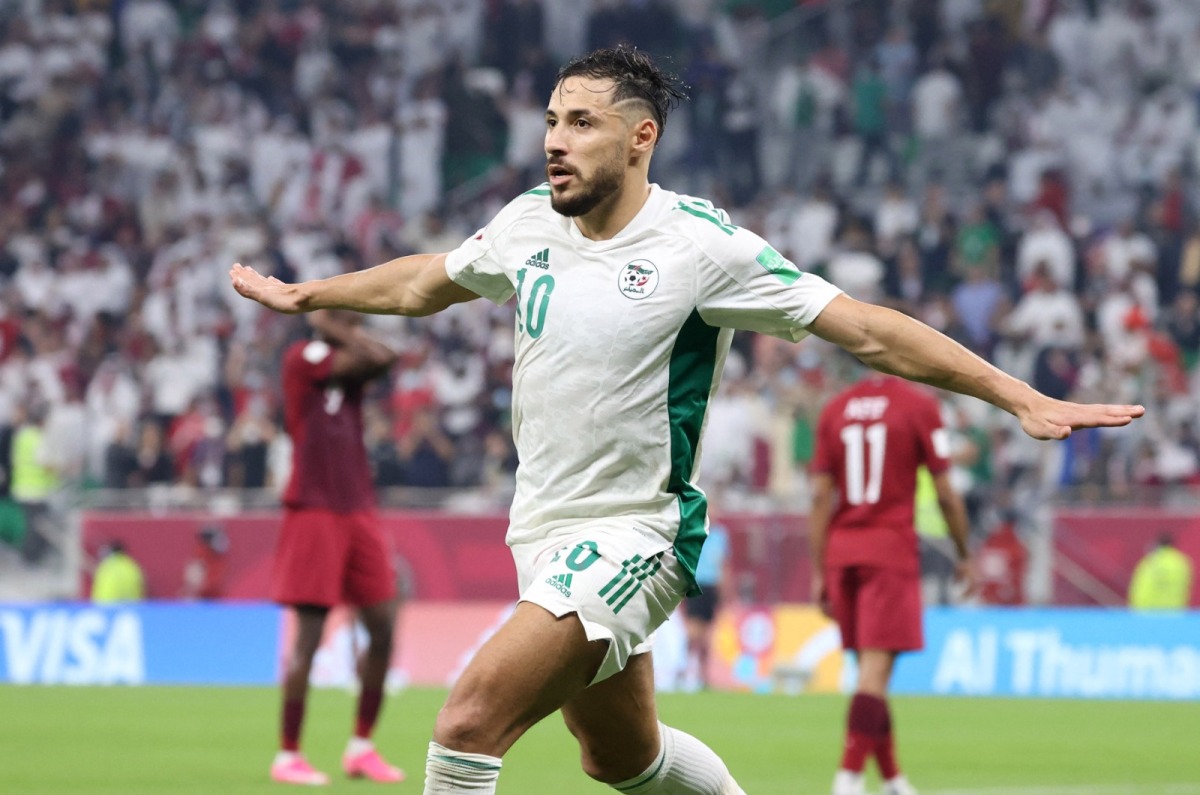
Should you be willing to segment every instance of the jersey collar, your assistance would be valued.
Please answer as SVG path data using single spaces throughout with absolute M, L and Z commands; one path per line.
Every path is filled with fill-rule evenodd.
M 572 218 L 564 218 L 569 236 L 574 243 L 595 248 L 603 248 L 618 245 L 647 231 L 655 228 L 657 220 L 670 202 L 670 194 L 655 183 L 651 183 L 649 196 L 634 218 L 611 239 L 600 241 L 592 240 L 583 235 Z

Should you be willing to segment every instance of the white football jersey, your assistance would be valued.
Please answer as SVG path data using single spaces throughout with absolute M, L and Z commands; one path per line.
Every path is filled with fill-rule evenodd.
M 715 392 L 734 329 L 752 330 L 795 341 L 840 290 L 818 276 L 803 273 L 756 234 L 733 225 L 726 213 L 707 202 L 652 186 L 650 196 L 635 218 L 613 239 L 593 242 L 551 207 L 549 185 L 542 185 L 514 199 L 483 229 L 447 257 L 447 273 L 456 283 L 498 304 L 517 296 L 512 428 L 519 457 L 508 544 L 547 538 L 588 524 L 633 526 L 645 531 L 649 546 L 672 547 L 688 571 L 693 573 L 707 530 L 706 499 L 695 483 L 707 405 Z

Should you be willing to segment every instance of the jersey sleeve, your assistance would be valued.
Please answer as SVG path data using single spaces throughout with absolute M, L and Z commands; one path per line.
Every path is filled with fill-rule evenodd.
M 697 223 L 697 244 L 710 264 L 701 265 L 698 287 L 698 311 L 708 325 L 760 332 L 792 341 L 798 341 L 807 335 L 806 328 L 835 297 L 842 291 L 817 275 L 802 272 L 758 235 L 748 230 L 721 223 L 705 224 Z
M 515 294 L 515 288 L 511 276 L 505 271 L 502 254 L 503 244 L 510 229 L 523 217 L 547 201 L 545 192 L 538 188 L 519 196 L 503 208 L 489 224 L 448 254 L 446 261 L 447 276 L 456 283 L 498 305 L 503 304 Z
M 312 340 L 298 345 L 287 352 L 284 363 L 285 378 L 294 384 L 307 383 L 318 383 L 329 379 L 332 373 L 333 359 L 333 348 L 324 340 Z
M 932 397 L 921 395 L 919 413 L 915 413 L 919 420 L 920 433 L 919 440 L 923 462 L 932 475 L 938 475 L 950 468 L 950 438 L 948 429 L 944 427 L 941 416 L 940 404 Z

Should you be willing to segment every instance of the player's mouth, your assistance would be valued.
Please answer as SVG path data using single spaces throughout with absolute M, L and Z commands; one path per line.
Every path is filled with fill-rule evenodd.
M 566 166 L 559 164 L 549 164 L 546 169 L 548 180 L 553 187 L 563 187 L 573 178 L 574 172 Z

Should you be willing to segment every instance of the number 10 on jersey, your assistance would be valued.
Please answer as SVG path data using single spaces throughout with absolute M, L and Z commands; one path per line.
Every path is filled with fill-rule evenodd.
M 523 268 L 518 271 L 516 313 L 518 330 L 527 332 L 531 338 L 537 339 L 543 331 L 550 297 L 554 288 L 554 277 L 549 274 L 543 274 L 533 281 L 526 298 L 524 288 L 527 268 Z

